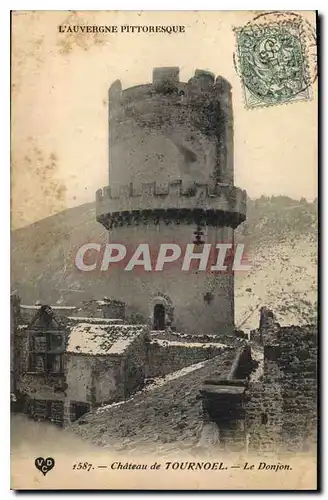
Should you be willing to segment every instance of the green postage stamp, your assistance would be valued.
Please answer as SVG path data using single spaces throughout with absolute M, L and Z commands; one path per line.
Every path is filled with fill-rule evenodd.
M 250 108 L 274 105 L 297 101 L 311 100 L 311 70 L 306 51 L 306 47 L 303 40 L 304 33 L 299 22 L 279 21 L 275 23 L 249 23 L 243 28 L 235 30 L 237 39 L 238 70 L 242 82 L 246 107 Z

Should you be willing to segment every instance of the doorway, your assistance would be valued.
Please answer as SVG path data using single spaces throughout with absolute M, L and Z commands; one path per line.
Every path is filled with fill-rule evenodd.
M 81 417 L 86 413 L 90 411 L 90 407 L 89 404 L 85 403 L 72 403 L 71 412 L 71 420 L 72 422 L 79 419 Z
M 154 322 L 153 326 L 154 330 L 164 330 L 165 328 L 165 308 L 163 304 L 156 304 L 154 307 L 154 313 L 153 317 L 154 319 L 153 323 Z

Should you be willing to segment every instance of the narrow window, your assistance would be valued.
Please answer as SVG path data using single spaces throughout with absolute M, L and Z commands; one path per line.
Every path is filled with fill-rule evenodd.
M 267 414 L 263 413 L 261 415 L 261 424 L 263 425 L 267 425 L 268 421 L 268 417 Z

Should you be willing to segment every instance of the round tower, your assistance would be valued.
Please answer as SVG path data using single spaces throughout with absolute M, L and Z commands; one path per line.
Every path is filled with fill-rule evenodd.
M 196 70 L 195 74 L 187 83 L 179 81 L 179 68 L 154 68 L 152 83 L 123 90 L 120 81 L 114 82 L 109 90 L 109 186 L 97 191 L 96 198 L 97 219 L 109 232 L 109 242 L 124 244 L 129 248 L 135 248 L 141 243 L 147 243 L 151 249 L 159 249 L 161 243 L 174 243 L 183 248 L 193 242 L 198 247 L 205 243 L 233 243 L 233 231 L 246 217 L 246 192 L 233 186 L 233 119 L 230 84 L 223 78 L 206 71 Z M 126 302 L 127 313 L 136 313 L 156 329 L 169 325 L 184 333 L 230 333 L 234 326 L 234 273 L 216 274 L 195 269 L 183 272 L 179 266 L 171 266 L 161 271 L 124 271 L 124 267 L 114 266 L 108 273 L 108 296 Z

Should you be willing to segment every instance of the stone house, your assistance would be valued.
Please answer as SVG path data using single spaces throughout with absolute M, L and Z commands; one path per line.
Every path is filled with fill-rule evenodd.
M 48 306 L 42 306 L 34 312 L 34 317 L 27 323 L 18 325 L 15 334 L 17 339 L 15 353 L 15 357 L 17 369 L 16 374 L 16 389 L 18 399 L 23 403 L 24 411 L 37 419 L 49 419 L 58 424 L 62 424 L 63 406 L 66 386 L 64 366 L 64 356 L 67 336 L 69 329 L 69 324 L 64 318 L 60 317 Z
M 17 340 L 14 354 L 16 370 L 15 385 L 18 397 L 23 403 L 24 411 L 34 418 L 40 420 L 49 420 L 61 426 L 65 425 L 78 418 L 93 407 L 125 398 L 143 385 L 146 354 L 146 342 L 147 328 L 139 325 L 125 325 L 118 319 L 88 318 L 68 318 L 57 316 L 50 306 L 41 306 L 32 320 L 26 325 L 18 325 L 15 334 Z
M 145 375 L 146 353 L 146 342 L 147 328 L 142 325 L 129 325 L 117 323 L 113 320 L 102 320 L 83 322 L 77 322 L 72 327 L 69 334 L 66 351 L 66 375 L 67 387 L 66 396 L 69 403 L 70 421 L 74 420 L 91 408 L 102 404 L 124 399 L 143 386 Z

